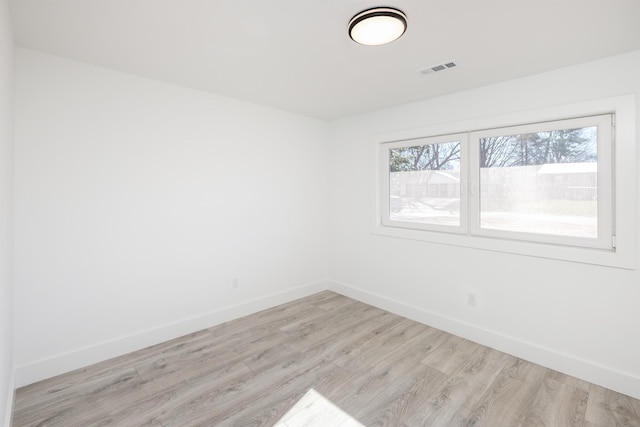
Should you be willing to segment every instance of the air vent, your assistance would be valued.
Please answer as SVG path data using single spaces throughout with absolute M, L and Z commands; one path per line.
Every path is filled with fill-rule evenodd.
M 451 61 L 446 63 L 435 65 L 422 69 L 418 70 L 419 73 L 424 74 L 430 74 L 441 71 L 449 69 L 457 66 L 456 62 Z

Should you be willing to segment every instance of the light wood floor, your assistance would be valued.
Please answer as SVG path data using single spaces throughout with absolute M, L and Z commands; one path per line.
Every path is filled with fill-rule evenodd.
M 563 426 L 580 427 L 640 426 L 640 401 L 542 367 L 327 291 L 79 370 L 18 389 L 14 409 L 14 427 L 29 426 L 276 426 L 281 427 L 330 426 Z

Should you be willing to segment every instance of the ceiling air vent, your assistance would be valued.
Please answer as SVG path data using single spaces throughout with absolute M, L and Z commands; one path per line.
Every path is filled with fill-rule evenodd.
M 446 63 L 435 65 L 422 69 L 418 70 L 419 73 L 424 74 L 430 74 L 441 71 L 456 67 L 458 65 L 454 62 L 452 61 Z

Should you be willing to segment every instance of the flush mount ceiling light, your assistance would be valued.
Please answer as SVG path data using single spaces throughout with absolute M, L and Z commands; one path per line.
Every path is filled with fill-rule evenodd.
M 349 34 L 352 40 L 360 44 L 367 45 L 380 45 L 392 42 L 402 36 L 406 30 L 407 26 L 407 20 L 405 14 L 401 11 L 396 9 L 385 7 L 378 7 L 363 11 L 355 15 L 349 22 Z

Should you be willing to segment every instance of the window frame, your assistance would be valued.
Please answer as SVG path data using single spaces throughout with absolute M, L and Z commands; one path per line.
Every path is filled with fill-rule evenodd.
M 468 160 L 468 133 L 460 133 L 389 142 L 382 145 L 381 162 L 381 166 L 387 170 L 388 174 L 381 174 L 381 181 L 380 183 L 383 193 L 388 196 L 382 198 L 382 214 L 381 221 L 383 225 L 391 227 L 396 227 L 429 231 L 464 234 L 468 233 L 468 199 L 465 195 L 464 189 L 466 184 L 468 169 L 467 164 Z M 397 220 L 392 220 L 390 214 L 391 213 L 390 202 L 389 153 L 391 149 L 398 148 L 426 145 L 432 145 L 452 142 L 460 142 L 460 226 L 432 224 Z
M 611 114 L 598 115 L 527 124 L 469 132 L 470 159 L 473 175 L 470 181 L 471 188 L 476 190 L 471 192 L 469 233 L 473 235 L 570 246 L 585 248 L 595 248 L 605 250 L 614 250 L 613 239 L 615 232 L 613 219 L 615 215 L 615 206 L 613 202 L 613 197 L 615 190 L 613 184 L 614 164 L 612 154 L 615 148 L 614 136 L 612 134 L 615 115 Z M 596 126 L 598 130 L 597 145 L 597 189 L 598 201 L 597 206 L 598 238 L 584 238 L 547 234 L 490 229 L 481 227 L 481 189 L 479 159 L 479 151 L 480 139 L 493 136 L 499 136 L 578 128 Z
M 458 122 L 435 124 L 425 127 L 379 134 L 371 136 L 372 176 L 372 213 L 371 230 L 372 234 L 485 250 L 582 263 L 629 269 L 637 269 L 637 216 L 636 95 L 624 95 L 615 97 L 473 119 Z M 383 188 L 384 170 L 389 166 L 382 163 L 382 146 L 391 142 L 423 139 L 430 135 L 440 135 L 481 132 L 486 130 L 546 122 L 553 122 L 596 115 L 614 114 L 613 130 L 615 149 L 612 153 L 613 172 L 611 185 L 614 189 L 612 196 L 613 213 L 612 222 L 615 234 L 615 247 L 611 250 L 600 248 L 567 245 L 529 240 L 516 240 L 499 236 L 445 232 L 387 225 L 383 224 Z M 465 195 L 471 186 L 462 184 L 461 193 Z

